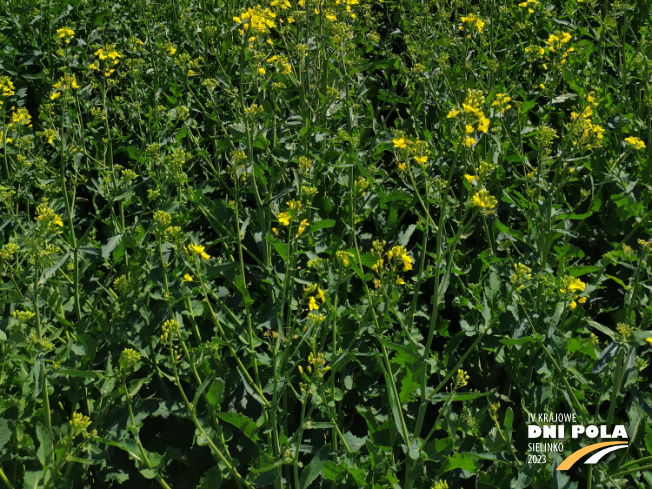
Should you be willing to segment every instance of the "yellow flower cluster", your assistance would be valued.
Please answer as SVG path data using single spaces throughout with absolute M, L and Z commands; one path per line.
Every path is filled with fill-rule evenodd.
M 26 108 L 22 107 L 12 112 L 12 120 L 8 127 L 19 126 L 23 126 L 32 127 L 31 120 L 31 116 Z
M 308 374 L 312 374 L 313 368 L 317 377 L 321 377 L 331 368 L 328 366 L 326 366 L 326 362 L 324 354 L 322 353 L 315 355 L 311 352 L 308 357 L 308 365 L 306 369 Z M 303 369 L 300 365 L 298 368 L 299 372 L 303 375 Z
M 12 82 L 9 77 L 5 76 L 0 76 L 0 108 L 3 104 L 2 98 L 6 98 L 11 96 L 15 94 L 15 88 Z
M 47 140 L 48 144 L 53 144 L 55 139 L 57 135 L 56 131 L 53 129 L 47 129 L 43 131 L 43 136 L 48 139 Z
M 304 219 L 300 222 L 296 236 L 298 237 L 299 236 L 303 233 L 310 224 L 308 223 L 307 219 Z
M 193 257 L 198 255 L 203 259 L 208 259 L 212 257 L 205 252 L 205 247 L 200 245 L 193 244 L 187 245 L 186 250 L 189 256 L 193 256 Z
M 482 210 L 484 214 L 492 214 L 494 209 L 497 204 L 497 199 L 493 196 L 491 196 L 487 190 L 482 189 L 472 196 L 472 204 L 474 207 L 478 207 Z
M 413 259 L 407 254 L 407 250 L 403 247 L 398 245 L 391 248 L 389 252 L 386 255 L 389 268 L 390 267 L 392 272 L 396 272 L 397 266 L 402 265 L 402 270 L 404 273 L 413 269 Z M 385 265 L 385 261 L 382 257 L 382 250 L 386 242 L 374 241 L 374 254 L 378 255 L 378 259 L 375 264 L 371 266 L 372 270 L 380 277 L 374 279 L 374 287 L 379 288 L 381 284 L 380 275 L 381 277 Z M 405 281 L 401 276 L 397 274 L 394 282 L 399 285 L 404 285 Z
M 292 67 L 288 60 L 287 56 L 282 56 L 274 55 L 267 59 L 267 63 L 275 65 L 277 69 L 279 69 L 283 75 L 289 75 L 292 71 Z
M 126 348 L 121 352 L 120 362 L 122 367 L 126 370 L 131 370 L 135 366 L 137 362 L 141 360 L 141 354 L 138 352 L 130 348 Z
M 404 272 L 412 270 L 412 266 L 413 262 L 412 258 L 408 255 L 406 249 L 401 246 L 395 246 L 388 252 L 387 257 L 389 261 L 396 260 L 400 260 L 402 263 Z M 394 271 L 395 266 L 391 267 Z
M 0 260 L 4 260 L 6 261 L 11 259 L 20 249 L 18 245 L 10 242 L 3 246 L 0 250 Z
M 446 480 L 442 480 L 438 479 L 433 486 L 432 489 L 450 489 Z
M 159 337 L 163 341 L 167 341 L 170 336 L 174 337 L 179 331 L 180 327 L 177 321 L 173 319 L 168 319 L 163 323 L 162 328 L 163 334 Z
M 58 227 L 63 227 L 63 223 L 59 215 L 55 213 L 52 209 L 50 209 L 46 203 L 42 203 L 37 206 L 37 219 L 44 227 L 48 231 L 54 231 Z
M 550 52 L 554 52 L 557 50 L 561 50 L 561 48 L 572 40 L 572 37 L 570 33 L 561 31 L 559 31 L 555 34 L 550 34 L 546 45 Z
M 463 111 L 465 118 L 465 131 L 466 135 L 462 143 L 469 148 L 476 143 L 476 139 L 470 136 L 476 129 L 480 132 L 487 133 L 490 121 L 485 115 L 483 109 L 485 98 L 481 91 L 477 90 L 469 89 L 466 98 L 462 105 L 462 110 L 456 109 L 451 109 L 446 118 L 455 118 Z M 505 99 L 501 98 L 507 102 L 512 99 L 504 95 Z M 477 127 L 474 128 L 474 123 Z
M 74 37 L 75 32 L 72 29 L 66 27 L 62 28 L 61 28 L 56 31 L 57 37 L 57 39 L 63 39 L 67 45 L 68 44 L 71 43 L 70 42 Z
M 268 8 L 263 9 L 259 4 L 253 8 L 251 8 L 237 16 L 233 17 L 234 22 L 241 25 L 243 27 L 238 32 L 242 35 L 246 31 L 250 30 L 260 33 L 265 33 L 269 30 L 267 29 L 276 27 L 275 21 L 273 20 L 277 15 Z
M 341 250 L 336 252 L 336 257 L 341 264 L 344 268 L 348 268 L 350 266 L 350 262 L 353 257 L 353 254 L 347 251 L 346 251 Z
M 521 290 L 525 287 L 525 283 L 532 279 L 531 269 L 525 265 L 520 263 L 514 264 L 514 273 L 511 277 L 510 280 L 513 285 L 515 285 L 517 290 Z
M 394 149 L 399 150 L 398 159 L 398 167 L 400 171 L 404 171 L 410 158 L 413 158 L 421 167 L 425 167 L 430 153 L 427 142 L 417 139 L 413 141 L 404 136 L 400 136 L 393 139 Z
M 122 56 L 113 46 L 109 45 L 104 48 L 99 48 L 94 54 L 100 59 L 93 61 L 88 68 L 97 71 L 102 71 L 101 64 L 105 64 L 104 71 L 105 77 L 108 77 L 115 72 L 114 66 L 118 64 L 119 60 Z
M 35 313 L 30 311 L 21 311 L 15 310 L 12 315 L 15 318 L 20 322 L 26 322 L 31 319 L 35 316 Z
M 476 175 L 465 174 L 464 177 L 469 184 L 476 186 L 487 178 L 489 174 L 495 170 L 495 165 L 486 161 L 482 161 L 478 166 Z
M 455 388 L 463 387 L 467 385 L 469 380 L 470 380 L 470 377 L 467 372 L 461 369 L 458 369 L 455 378 L 454 385 L 455 383 Z
M 626 141 L 627 145 L 632 147 L 637 150 L 646 148 L 645 142 L 640 139 L 636 137 L 627 137 L 629 138 L 625 138 L 625 143 Z
M 593 108 L 597 107 L 597 102 L 593 96 L 589 94 L 585 97 L 588 104 L 581 113 L 575 112 L 571 112 L 571 120 L 573 124 L 571 131 L 573 136 L 573 145 L 576 146 L 581 143 L 589 150 L 595 147 L 600 147 L 602 143 L 603 135 L 605 131 L 601 126 L 592 122 Z
M 282 10 L 286 10 L 291 8 L 291 3 L 287 0 L 273 0 L 270 4 L 270 6 L 274 7 L 278 7 Z
M 291 222 L 293 217 L 298 216 L 301 210 L 302 206 L 301 202 L 295 199 L 289 201 L 285 202 L 288 207 L 288 211 L 282 212 L 277 215 L 278 219 L 281 224 L 285 226 L 289 226 Z M 306 229 L 310 225 L 307 219 L 303 219 L 299 224 L 298 231 L 296 235 L 297 237 L 301 235 Z M 273 234 L 277 235 L 278 231 Z
M 79 88 L 75 75 L 64 75 L 60 80 L 53 85 L 53 89 L 55 90 L 50 97 L 51 100 L 54 100 L 60 96 L 64 92 L 68 90 L 77 89 Z
M 527 8 L 530 14 L 534 12 L 533 7 L 537 6 L 540 3 L 536 0 L 528 0 L 524 2 L 523 2 L 518 5 L 521 8 Z
M 500 93 L 496 93 L 496 99 L 492 103 L 492 107 L 497 107 L 497 109 L 502 115 L 507 110 L 511 108 L 511 104 L 509 104 L 511 98 L 506 94 Z
M 485 23 L 481 18 L 473 14 L 469 14 L 469 15 L 465 17 L 460 17 L 463 23 L 471 25 L 475 27 L 479 33 L 482 33 Z M 463 26 L 460 26 L 460 30 L 463 30 Z
M 563 294 L 581 292 L 585 290 L 586 284 L 578 278 L 570 276 L 565 276 L 562 280 L 562 287 L 559 291 Z
M 72 438 L 84 433 L 90 425 L 91 421 L 89 417 L 76 412 L 75 412 L 69 422 L 71 433 Z

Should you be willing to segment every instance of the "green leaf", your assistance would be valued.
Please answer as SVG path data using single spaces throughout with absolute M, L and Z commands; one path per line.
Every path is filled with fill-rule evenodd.
M 198 489 L 214 489 L 220 487 L 222 483 L 223 478 L 219 467 L 214 466 L 207 471 L 199 482 Z
M 315 222 L 310 224 L 309 230 L 314 232 L 315 231 L 326 228 L 331 228 L 335 226 L 336 222 L 335 220 L 329 219 L 325 219 L 327 220 L 323 220 Z
M 187 128 L 188 127 L 184 126 L 177 132 L 176 136 L 176 140 L 178 144 L 180 144 L 182 139 L 186 137 L 187 132 Z
M 36 489 L 40 487 L 39 483 L 43 477 L 43 471 L 26 471 L 24 476 L 23 483 L 23 489 Z
M 108 240 L 107 244 L 102 247 L 102 256 L 104 259 L 108 259 L 113 251 L 120 242 L 122 238 L 123 234 L 119 234 L 114 236 Z
M 324 445 L 319 449 L 306 468 L 302 471 L 299 485 L 301 489 L 305 489 L 321 474 L 324 465 L 330 455 L 330 445 Z
M 593 373 L 597 373 L 601 372 L 604 368 L 612 362 L 617 355 L 620 350 L 621 346 L 618 342 L 613 342 L 603 349 L 598 359 L 594 364 L 592 369 Z
M 346 469 L 336 464 L 329 460 L 327 460 L 323 465 L 323 475 L 325 479 L 338 483 L 342 480 L 346 473 Z
M 454 456 L 447 459 L 445 463 L 443 468 L 443 472 L 447 472 L 458 468 L 473 473 L 476 471 L 479 465 L 475 460 L 466 454 L 461 452 L 457 452 Z
M 225 412 L 216 413 L 216 416 L 226 422 L 238 428 L 250 439 L 255 442 L 259 441 L 258 433 L 257 435 L 258 427 L 254 421 L 241 413 Z
M 591 320 L 587 320 L 587 324 L 590 326 L 607 335 L 613 340 L 615 340 L 615 333 L 609 328 L 595 321 Z
M 55 262 L 55 264 L 45 270 L 39 281 L 39 285 L 40 285 L 46 282 L 48 278 L 50 278 L 56 271 L 60 269 L 63 264 L 67 261 L 71 254 L 71 252 L 67 252 Z
M 37 456 L 42 466 L 45 467 L 50 464 L 50 460 L 52 455 L 52 450 L 53 446 L 52 441 L 49 430 L 39 423 L 36 427 L 36 434 L 39 441 L 40 445 L 37 451 Z
M 223 395 L 225 383 L 222 379 L 214 379 L 209 389 L 206 394 L 206 399 L 209 405 L 216 405 L 221 402 Z
M 60 369 L 55 372 L 56 375 L 65 375 L 73 377 L 88 378 L 105 378 L 101 374 L 91 371 L 85 371 L 70 369 Z
M 531 109 L 535 107 L 536 103 L 535 101 L 527 101 L 523 102 L 518 112 L 522 115 L 527 114 Z
M 12 432 L 6 419 L 0 418 L 0 451 L 4 447 L 11 438 Z
M 157 474 L 157 471 L 153 469 L 144 468 L 139 470 L 142 476 L 147 479 L 152 479 L 156 478 Z

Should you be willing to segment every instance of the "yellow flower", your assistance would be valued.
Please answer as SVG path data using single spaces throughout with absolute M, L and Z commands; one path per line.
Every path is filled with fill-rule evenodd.
M 652 337 L 648 337 L 647 339 L 646 337 L 646 341 L 651 347 L 652 345 Z
M 314 296 L 311 296 L 309 299 L 309 304 L 308 306 L 310 311 L 317 310 L 319 309 L 319 307 L 316 300 Z
M 322 303 L 324 303 L 326 300 L 325 294 L 323 290 L 322 289 L 318 287 L 317 291 L 318 293 L 318 295 Z
M 579 279 L 571 276 L 567 276 L 563 278 L 563 282 L 564 288 L 560 289 L 561 294 L 580 292 L 585 291 L 586 284 Z
M 411 257 L 410 257 L 404 252 L 400 257 L 403 263 L 403 270 L 404 272 L 412 270 L 412 264 L 413 262 Z
M 61 92 L 55 92 L 51 95 L 50 99 L 53 100 L 55 100 L 57 98 L 61 95 Z
M 475 194 L 472 199 L 472 205 L 484 209 L 492 210 L 497 204 L 497 199 L 489 194 L 488 190 L 482 189 Z
M 406 139 L 404 138 L 401 138 L 397 139 L 393 139 L 392 142 L 394 143 L 394 147 L 398 149 L 402 149 L 407 147 Z
M 285 226 L 289 226 L 291 217 L 290 213 L 286 212 L 283 212 L 278 215 L 278 218 L 279 222 Z
M 399 285 L 404 285 L 405 283 L 405 281 L 399 276 L 397 276 L 395 283 Z
M 573 310 L 577 307 L 577 303 L 575 301 L 571 301 L 569 305 L 569 307 L 572 311 Z
M 474 132 L 474 129 L 472 125 L 467 124 L 465 127 L 465 130 L 467 134 Z
M 47 139 L 48 144 L 53 144 L 54 141 L 56 137 L 56 131 L 52 129 L 46 129 L 43 134 Z
M 403 162 L 399 163 L 398 164 L 398 168 L 400 171 L 404 171 L 406 167 L 406 164 Z
M 466 179 L 468 183 L 472 184 L 476 182 L 477 182 L 477 176 L 473 176 L 468 174 L 465 174 L 465 179 Z
M 258 71 L 260 75 L 265 75 L 266 71 L 264 67 L 260 67 Z
M 276 227 L 273 227 L 272 230 L 273 234 L 277 237 L 278 237 L 279 233 Z
M 208 259 L 211 257 L 204 251 L 205 247 L 199 245 L 191 244 L 187 246 L 188 251 L 195 255 L 199 255 L 200 256 L 204 259 Z
M 5 97 L 13 96 L 15 92 L 15 88 L 9 77 L 5 76 L 0 76 L 0 96 Z M 1 102 L 0 105 L 1 107 Z
M 627 137 L 629 138 L 625 138 L 625 143 L 626 142 L 628 146 L 632 146 L 633 148 L 637 150 L 642 149 L 646 147 L 644 141 L 636 137 Z
M 483 116 L 480 116 L 478 126 L 478 131 L 482 132 L 486 134 L 488 129 L 489 123 L 489 119 Z
M 186 273 L 183 278 L 183 282 L 192 282 L 193 280 L 192 276 Z
M 299 225 L 298 229 L 297 236 L 301 235 L 309 225 L 307 219 L 303 219 Z
M 418 157 L 414 157 L 418 164 L 423 165 L 427 162 L 428 157 L 426 156 L 420 156 Z
M 466 137 L 464 141 L 464 145 L 469 148 L 473 146 L 476 142 L 474 138 L 470 137 Z
M 167 51 L 170 56 L 173 56 L 176 52 L 177 51 L 175 47 L 173 46 L 169 46 L 167 50 Z
M 451 109 L 447 115 L 447 118 L 453 118 L 457 116 L 460 112 L 460 110 L 452 109 Z
M 64 39 L 66 44 L 70 44 L 69 43 L 74 37 L 74 32 L 72 29 L 68 28 L 61 28 L 56 31 L 57 37 L 59 39 Z

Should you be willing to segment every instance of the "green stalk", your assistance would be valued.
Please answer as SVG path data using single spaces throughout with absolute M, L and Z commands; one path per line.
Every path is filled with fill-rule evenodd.
M 81 321 L 82 317 L 80 301 L 79 280 L 80 282 L 79 271 L 79 252 L 75 232 L 73 220 L 74 206 L 74 193 L 71 201 L 69 198 L 66 184 L 65 157 L 66 146 L 64 126 L 65 110 L 65 104 L 61 103 L 61 143 L 60 147 L 61 155 L 61 165 L 60 174 L 61 182 L 68 221 L 70 243 L 73 249 L 73 260 L 74 270 L 73 281 L 75 304 L 75 310 L 77 321 Z
M 171 488 L 154 467 L 149 459 L 146 451 L 140 440 L 137 430 L 137 426 L 135 420 L 132 407 L 131 396 L 127 387 L 125 378 L 123 378 L 123 388 L 125 389 L 125 393 L 131 424 L 134 431 L 134 436 L 142 458 L 145 463 L 150 470 L 154 470 L 156 474 L 155 477 L 161 486 L 166 489 L 171 489 Z
M 249 343 L 249 352 L 253 366 L 255 379 L 260 391 L 262 391 L 262 386 L 260 378 L 254 343 L 254 336 L 251 309 L 247 297 L 243 297 L 245 304 L 245 309 L 247 324 L 247 328 Z M 235 208 L 236 228 L 236 232 L 238 248 L 238 256 L 243 290 L 246 290 L 246 279 L 244 262 L 242 241 L 240 233 L 239 204 L 239 200 L 236 198 Z M 239 186 L 236 181 L 236 194 L 239 198 Z
M 53 438 L 49 395 L 47 389 L 47 382 L 46 365 L 43 361 L 41 369 L 41 385 L 44 408 L 45 425 L 50 434 L 52 440 Z M 37 265 L 34 274 L 34 281 L 33 285 L 34 289 L 34 296 L 33 305 L 35 314 L 37 329 L 37 335 L 39 340 L 43 340 L 43 334 L 39 307 L 38 303 L 39 297 L 39 270 Z M 39 361 L 37 358 L 35 361 Z
M 300 488 L 299 472 L 298 461 L 302 437 L 305 425 L 305 416 L 306 404 L 305 399 L 301 398 L 301 406 L 300 423 L 297 437 L 297 441 L 293 459 L 293 473 L 295 488 Z
M 14 489 L 14 487 L 6 476 L 4 472 L 0 466 L 0 478 L 5 484 L 8 489 Z
M 197 430 L 200 434 L 207 442 L 213 452 L 224 464 L 229 472 L 233 475 L 238 486 L 241 489 L 243 485 L 246 487 L 251 487 L 249 483 L 241 476 L 237 470 L 222 453 L 205 431 L 201 425 L 196 415 L 196 408 L 188 399 L 181 385 L 181 383 L 172 346 L 172 338 L 170 337 L 168 344 L 168 348 L 173 369 L 175 381 L 175 383 L 181 395 L 192 420 Z

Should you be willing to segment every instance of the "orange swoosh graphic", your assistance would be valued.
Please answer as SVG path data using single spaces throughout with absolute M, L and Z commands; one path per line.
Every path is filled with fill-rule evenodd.
M 567 470 L 571 468 L 579 459 L 585 455 L 601 448 L 614 445 L 620 445 L 629 443 L 627 442 L 601 442 L 603 443 L 592 444 L 574 452 L 570 455 L 560 464 L 556 470 Z

